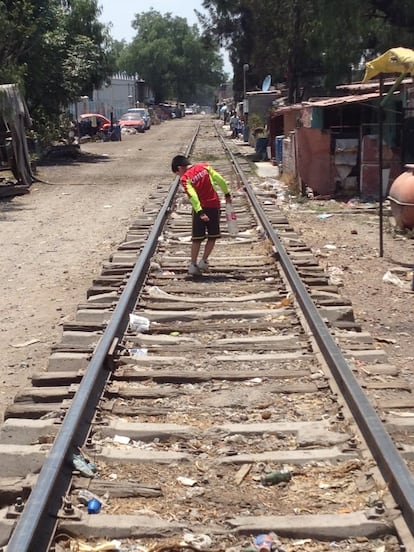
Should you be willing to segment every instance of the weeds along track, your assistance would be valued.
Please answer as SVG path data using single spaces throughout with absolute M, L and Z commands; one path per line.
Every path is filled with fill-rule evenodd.
M 303 241 L 275 205 L 275 191 L 258 177 L 239 146 L 222 137 L 213 120 L 203 120 L 193 143 L 186 149 L 192 161 L 209 161 L 230 182 L 239 225 L 239 236 L 230 238 L 223 218 L 223 234 L 210 258 L 210 271 L 197 278 L 188 277 L 191 215 L 187 199 L 174 183 L 170 189 L 159 188 L 93 283 L 73 322 L 64 326 L 62 340 L 51 353 L 46 372 L 33 376 L 32 384 L 7 410 L 0 436 L 1 471 L 0 492 L 3 515 L 0 521 L 0 545 L 11 551 L 119 550 L 168 549 L 308 551 L 337 550 L 391 551 L 414 550 L 410 530 L 412 519 L 412 399 L 410 382 L 404 381 L 369 335 L 356 324 L 350 302 L 342 298 Z M 261 535 L 269 535 L 271 543 L 259 545 Z M 223 148 L 229 144 L 232 156 Z

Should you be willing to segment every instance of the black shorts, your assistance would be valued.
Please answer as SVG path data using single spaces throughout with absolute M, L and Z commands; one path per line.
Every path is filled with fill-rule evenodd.
M 206 238 L 221 238 L 220 229 L 220 208 L 206 208 L 202 210 L 206 213 L 209 218 L 209 222 L 205 222 L 199 218 L 201 217 L 193 211 L 192 214 L 192 240 L 202 240 Z

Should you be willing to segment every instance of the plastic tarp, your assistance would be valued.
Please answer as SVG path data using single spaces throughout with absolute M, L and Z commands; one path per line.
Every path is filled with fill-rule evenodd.
M 0 86 L 0 117 L 10 129 L 12 140 L 13 153 L 15 162 L 15 170 L 13 174 L 19 183 L 29 186 L 36 180 L 32 172 L 28 147 L 26 136 L 26 128 L 30 127 L 32 123 L 27 106 L 24 100 L 21 96 L 17 84 L 5 84 Z
M 398 47 L 389 50 L 380 56 L 366 63 L 365 70 L 365 74 L 362 82 L 366 82 L 371 79 L 382 73 L 398 73 L 403 74 L 408 73 L 412 75 L 414 72 L 414 50 L 402 47 Z

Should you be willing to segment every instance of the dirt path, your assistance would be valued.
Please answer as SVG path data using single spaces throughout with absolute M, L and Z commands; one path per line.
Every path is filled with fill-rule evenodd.
M 169 160 L 187 144 L 196 127 L 196 121 L 188 119 L 164 122 L 144 134 L 125 136 L 121 142 L 91 143 L 82 146 L 81 151 L 89 154 L 80 162 L 39 167 L 37 176 L 48 183 L 34 183 L 29 194 L 0 201 L 0 231 L 2 252 L 0 310 L 2 317 L 0 328 L 1 363 L 0 368 L 0 421 L 17 391 L 29 384 L 32 373 L 45 369 L 45 361 L 53 344 L 61 341 L 61 321 L 73 318 L 78 304 L 86 299 L 86 291 L 108 257 L 124 239 L 126 230 L 141 210 L 152 190 L 161 182 L 168 183 L 173 181 Z
M 0 330 L 1 363 L 0 368 L 0 421 L 16 393 L 29 384 L 32 373 L 43 370 L 53 344 L 61 341 L 61 322 L 73 319 L 78 305 L 86 299 L 86 291 L 108 257 L 124 239 L 126 230 L 140 211 L 157 184 L 173 182 L 169 161 L 173 155 L 184 150 L 197 125 L 197 116 L 165 122 L 142 135 L 127 136 L 120 142 L 82 145 L 82 151 L 91 155 L 81 162 L 40 167 L 38 177 L 48 182 L 33 185 L 30 194 L 0 201 L 0 230 L 2 251 L 0 308 L 2 315 Z M 343 294 L 352 300 L 357 319 L 387 352 L 391 360 L 410 375 L 414 358 L 412 339 L 414 333 L 413 310 L 414 295 L 410 290 L 414 257 L 414 240 L 408 236 L 393 237 L 387 225 L 384 237 L 384 257 L 379 257 L 378 216 L 374 208 L 368 210 L 362 205 L 343 204 L 330 201 L 297 201 L 282 186 L 274 203 L 285 210 L 294 227 L 303 233 L 305 242 L 312 247 L 320 262 L 340 284 Z M 405 287 L 383 281 L 383 277 L 391 268 L 404 282 Z

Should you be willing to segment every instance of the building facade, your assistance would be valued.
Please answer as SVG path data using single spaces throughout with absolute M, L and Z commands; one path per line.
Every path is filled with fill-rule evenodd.
M 76 120 L 81 114 L 90 113 L 98 113 L 104 115 L 109 118 L 113 117 L 116 120 L 130 108 L 152 103 L 151 92 L 144 80 L 137 75 L 132 77 L 124 73 L 119 73 L 112 76 L 108 84 L 106 84 L 99 89 L 94 89 L 92 97 L 85 96 L 81 97 L 77 103 L 72 106 L 72 112 Z

